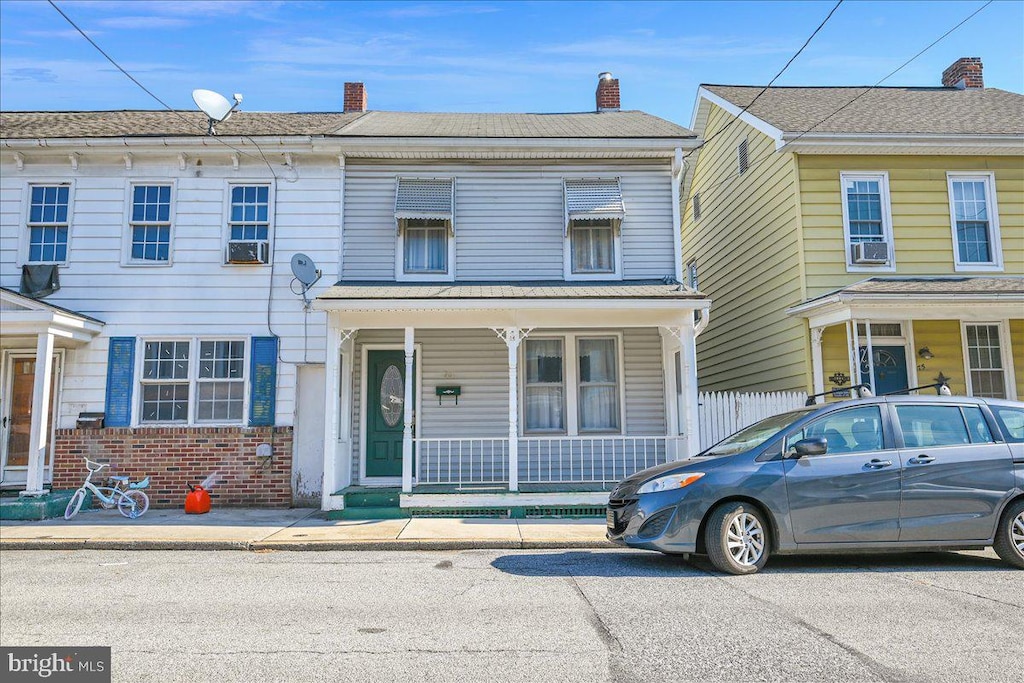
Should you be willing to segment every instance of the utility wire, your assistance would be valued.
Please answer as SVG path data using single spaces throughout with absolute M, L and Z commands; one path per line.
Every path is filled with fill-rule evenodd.
M 994 2 L 993 0 L 988 1 L 906 61 L 878 81 L 874 85 L 865 87 L 863 91 L 844 104 L 792 139 L 786 142 L 782 146 L 755 160 L 748 165 L 746 173 L 764 162 L 774 157 L 780 152 L 814 130 L 851 105 L 856 101 L 901 71 L 907 66 L 958 29 Z M 691 198 L 697 193 L 715 189 L 742 175 L 738 172 L 729 176 L 714 184 L 703 184 L 690 190 L 689 194 Z
M 811 34 L 797 51 L 786 63 L 782 68 L 741 111 L 726 123 L 723 127 L 706 139 L 698 146 L 687 153 L 686 158 L 700 149 L 726 130 L 748 110 L 783 74 L 800 55 L 843 3 L 845 0 L 838 0 L 826 17 Z

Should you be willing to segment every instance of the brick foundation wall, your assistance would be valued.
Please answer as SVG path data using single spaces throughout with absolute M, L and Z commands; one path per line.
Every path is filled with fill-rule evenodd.
M 291 503 L 292 427 L 260 428 L 229 427 L 179 428 L 149 428 L 61 429 L 56 431 L 55 449 L 54 488 L 78 488 L 87 473 L 83 457 L 112 464 L 93 477 L 95 484 L 110 474 L 130 476 L 132 482 L 151 476 L 151 485 L 147 491 L 153 508 L 183 507 L 188 483 L 198 485 L 211 474 L 218 473 L 209 487 L 213 506 L 288 507 Z M 261 464 L 256 457 L 256 447 L 262 443 L 273 444 L 273 456 L 268 464 Z

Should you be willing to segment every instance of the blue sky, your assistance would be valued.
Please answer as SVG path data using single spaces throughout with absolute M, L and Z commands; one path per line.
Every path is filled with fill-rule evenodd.
M 65 1 L 57 3 L 126 69 L 173 107 L 192 109 L 192 88 L 244 93 L 243 109 L 251 111 L 340 111 L 344 81 L 365 81 L 371 109 L 418 111 L 583 111 L 593 109 L 597 74 L 607 69 L 620 79 L 623 108 L 641 109 L 687 125 L 698 83 L 766 84 L 827 14 L 834 2 L 407 2 L 135 1 L 134 2 Z M 0 106 L 7 110 L 154 109 L 160 106 L 113 68 L 44 1 L 0 0 Z M 983 4 L 983 0 L 934 2 L 858 2 L 847 0 L 777 85 L 871 85 Z M 938 85 L 941 71 L 960 56 L 979 56 L 984 60 L 986 85 L 1021 92 L 1024 88 L 1024 2 L 998 0 L 885 84 L 890 85 Z

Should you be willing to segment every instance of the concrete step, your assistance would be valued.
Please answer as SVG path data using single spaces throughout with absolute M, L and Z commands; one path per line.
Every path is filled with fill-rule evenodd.
M 365 508 L 376 507 L 385 508 L 390 507 L 399 508 L 400 489 L 365 490 L 347 492 L 344 494 L 345 508 Z
M 356 520 L 403 519 L 410 516 L 409 512 L 397 506 L 397 501 L 395 506 L 367 506 L 347 507 L 343 510 L 328 511 L 327 515 L 327 519 Z

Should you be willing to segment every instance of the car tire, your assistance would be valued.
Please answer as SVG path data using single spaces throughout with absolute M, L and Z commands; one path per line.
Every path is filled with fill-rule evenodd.
M 1001 519 L 995 535 L 994 549 L 1001 559 L 1007 563 L 1018 568 L 1024 569 L 1024 498 L 1009 505 L 1004 512 Z
M 713 566 L 720 571 L 735 575 L 743 575 L 755 573 L 765 566 L 769 556 L 770 548 L 769 527 L 761 511 L 751 504 L 742 502 L 723 503 L 712 511 L 705 528 L 705 545 L 708 556 Z

